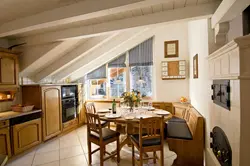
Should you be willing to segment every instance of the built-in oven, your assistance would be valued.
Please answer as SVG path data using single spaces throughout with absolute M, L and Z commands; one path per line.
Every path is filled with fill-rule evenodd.
M 62 120 L 64 124 L 66 122 L 74 119 L 77 118 L 77 99 L 75 98 L 69 98 L 65 99 L 62 99 Z
M 75 85 L 65 85 L 61 87 L 61 89 L 62 99 L 71 98 L 77 98 L 77 86 Z

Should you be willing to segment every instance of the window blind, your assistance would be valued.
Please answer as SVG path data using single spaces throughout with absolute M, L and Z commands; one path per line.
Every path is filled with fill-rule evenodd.
M 129 51 L 129 66 L 146 66 L 153 65 L 153 38 L 151 38 L 147 40 L 130 50 Z
M 106 78 L 106 65 L 104 65 L 87 74 L 87 78 L 88 80 L 91 79 L 97 79 Z
M 126 62 L 126 54 L 122 54 L 122 55 L 115 59 L 109 63 L 108 64 L 108 68 L 113 68 L 122 67 L 126 67 L 125 60 Z

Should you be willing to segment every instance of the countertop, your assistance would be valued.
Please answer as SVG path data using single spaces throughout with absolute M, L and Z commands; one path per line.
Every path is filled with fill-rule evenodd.
M 27 112 L 18 112 L 10 111 L 0 112 L 0 121 L 3 120 L 7 120 L 13 118 L 22 116 L 31 114 L 43 111 L 40 109 L 38 110 L 34 110 Z

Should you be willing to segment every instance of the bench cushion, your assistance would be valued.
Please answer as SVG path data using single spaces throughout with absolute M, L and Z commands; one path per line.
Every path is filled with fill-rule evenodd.
M 183 139 L 190 140 L 194 139 L 192 137 L 192 135 L 189 129 L 187 124 L 185 123 L 183 123 L 179 122 L 181 123 L 175 122 L 177 123 L 168 123 L 167 126 L 167 137 L 170 138 Z
M 177 122 L 186 123 L 186 120 L 185 119 L 173 116 L 168 122 L 169 123 L 173 122 Z
M 155 138 L 153 139 L 148 139 L 143 141 L 142 146 L 148 146 L 161 145 L 161 139 Z M 134 134 L 136 135 L 131 135 L 131 139 L 133 139 L 139 146 L 139 134 Z

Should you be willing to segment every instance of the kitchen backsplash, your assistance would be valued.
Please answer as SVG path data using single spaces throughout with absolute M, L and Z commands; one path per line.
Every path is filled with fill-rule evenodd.
M 7 111 L 7 110 L 11 110 L 11 104 L 12 106 L 14 102 L 12 101 L 8 101 L 10 102 L 1 102 L 0 105 L 0 112 Z
M 0 112 L 11 110 L 11 105 L 17 104 L 21 104 L 21 93 L 19 92 L 17 92 L 15 96 L 13 101 L 10 101 L 0 102 Z

